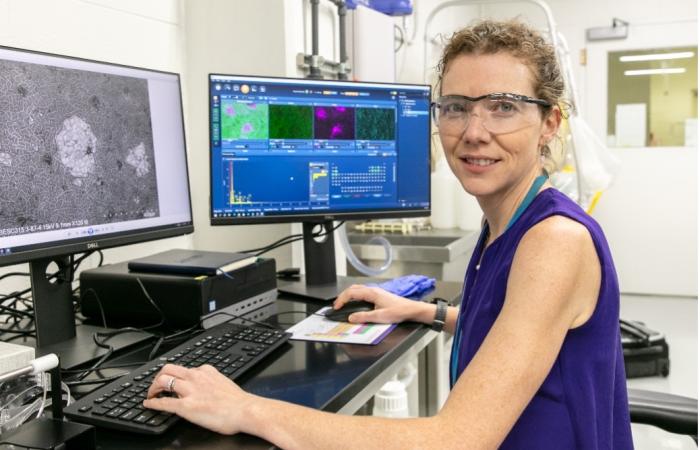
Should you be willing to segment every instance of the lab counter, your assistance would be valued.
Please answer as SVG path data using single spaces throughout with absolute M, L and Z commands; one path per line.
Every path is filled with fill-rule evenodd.
M 425 325 L 414 323 L 401 323 L 380 343 L 373 346 L 296 341 L 290 341 L 238 381 L 244 390 L 266 397 L 283 400 L 321 410 L 335 413 L 352 414 L 368 401 L 385 382 L 390 380 L 407 361 L 419 355 L 438 334 Z M 154 437 L 97 429 L 99 449 L 180 449 L 187 448 L 205 450 L 224 449 L 266 449 L 275 447 L 262 440 L 248 435 L 224 436 L 206 430 L 182 420 L 163 435 Z M 282 296 L 273 304 L 268 306 L 266 322 L 287 328 L 329 303 L 300 300 Z M 461 287 L 460 283 L 438 282 L 435 290 L 427 294 L 426 299 L 438 296 L 457 302 Z M 130 355 L 136 361 L 140 355 Z

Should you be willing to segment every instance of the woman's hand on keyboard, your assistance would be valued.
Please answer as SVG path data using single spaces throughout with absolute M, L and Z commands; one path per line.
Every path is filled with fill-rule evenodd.
M 191 422 L 214 431 L 224 434 L 234 434 L 241 431 L 239 425 L 244 418 L 241 412 L 246 409 L 242 407 L 252 396 L 241 389 L 231 380 L 217 371 L 213 366 L 205 365 L 195 368 L 187 368 L 167 363 L 161 370 L 148 391 L 147 398 L 144 402 L 144 407 L 151 409 L 173 413 Z M 176 396 L 160 396 L 164 394 L 176 394 Z

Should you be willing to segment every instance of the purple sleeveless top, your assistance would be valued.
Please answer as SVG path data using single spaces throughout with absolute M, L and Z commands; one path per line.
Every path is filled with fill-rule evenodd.
M 627 398 L 626 383 L 619 328 L 619 289 L 616 273 L 606 240 L 600 226 L 576 204 L 556 189 L 550 188 L 539 193 L 519 218 L 485 250 L 477 276 L 476 266 L 485 243 L 485 230 L 481 235 L 467 269 L 458 323 L 460 330 L 459 355 L 451 354 L 459 375 L 474 357 L 504 305 L 507 280 L 516 249 L 524 234 L 536 224 L 553 215 L 565 216 L 584 225 L 591 235 L 602 267 L 601 288 L 594 313 L 585 324 L 568 332 L 558 355 L 550 372 L 503 442 L 500 449 L 599 449 L 624 450 L 633 448 Z

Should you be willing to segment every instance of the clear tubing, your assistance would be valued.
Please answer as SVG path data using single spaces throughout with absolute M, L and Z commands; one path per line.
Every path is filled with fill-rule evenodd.
M 36 418 L 39 418 L 43 412 L 46 404 L 47 394 L 48 388 L 47 377 L 46 373 L 39 373 L 38 376 L 40 378 L 42 387 L 43 389 L 43 394 L 41 404 L 37 413 Z M 52 354 L 54 357 L 56 356 Z
M 351 265 L 358 271 L 367 276 L 378 276 L 385 272 L 390 267 L 393 260 L 393 251 L 390 243 L 384 236 L 372 236 L 365 244 L 371 244 L 382 245 L 385 250 L 386 258 L 383 264 L 377 268 L 366 265 L 355 255 L 348 241 L 345 224 L 343 224 L 338 231 L 339 240 Z

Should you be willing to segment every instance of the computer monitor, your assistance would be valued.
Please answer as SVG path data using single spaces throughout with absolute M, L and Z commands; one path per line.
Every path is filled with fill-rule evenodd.
M 211 195 L 210 216 L 211 225 L 229 225 L 286 222 L 303 222 L 306 283 L 286 283 L 280 290 L 315 298 L 330 299 L 337 295 L 334 247 L 331 230 L 333 220 L 389 218 L 426 216 L 430 214 L 430 86 L 422 85 L 317 80 L 209 74 Z M 327 233 L 327 239 L 321 242 L 314 238 L 314 229 L 319 223 Z
M 186 234 L 193 232 L 179 74 L 169 73 L 0 46 L 0 214 L 0 266 L 29 262 L 38 348 L 42 350 L 76 339 L 71 283 L 73 279 L 72 254 Z M 91 330 L 81 326 L 89 346 L 94 349 Z M 45 273 L 53 261 L 59 268 L 54 277 Z M 79 364 L 75 356 L 69 365 Z

